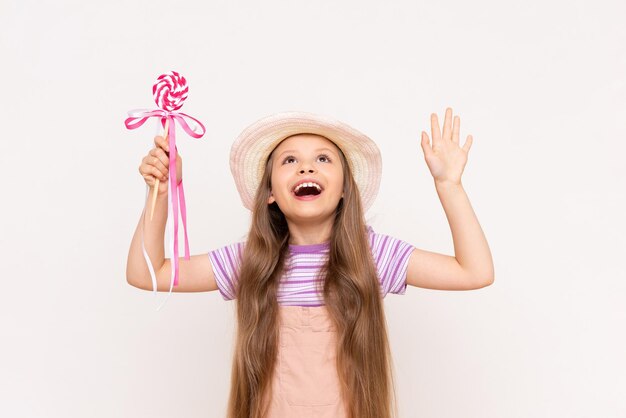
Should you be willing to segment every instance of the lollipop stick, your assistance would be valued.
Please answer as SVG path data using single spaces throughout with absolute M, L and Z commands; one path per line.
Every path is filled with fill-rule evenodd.
M 152 221 L 153 216 L 155 208 L 158 191 L 160 182 L 158 178 L 156 178 L 156 179 L 153 191 L 151 206 L 151 211 L 150 220 Z M 166 142 L 168 140 L 168 136 L 169 118 L 166 121 L 164 129 L 164 136 Z

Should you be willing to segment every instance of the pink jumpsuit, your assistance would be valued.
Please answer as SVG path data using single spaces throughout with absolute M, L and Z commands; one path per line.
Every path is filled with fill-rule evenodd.
M 345 404 L 340 394 L 340 387 L 336 367 L 336 350 L 337 332 L 329 316 L 325 306 L 312 307 L 294 306 L 279 306 L 279 321 L 280 325 L 279 344 L 279 352 L 272 384 L 273 392 L 269 407 L 267 418 L 346 418 Z

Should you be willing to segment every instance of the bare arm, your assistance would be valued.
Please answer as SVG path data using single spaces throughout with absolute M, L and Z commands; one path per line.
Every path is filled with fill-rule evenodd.
M 172 260 L 164 257 L 164 234 L 167 215 L 167 194 L 158 196 L 153 219 L 150 221 L 149 216 L 141 216 L 132 240 L 128 256 L 126 273 L 128 284 L 143 290 L 152 290 L 152 283 L 147 264 L 142 252 L 141 243 L 141 223 L 144 222 L 144 245 L 154 269 L 156 277 L 158 291 L 169 291 L 171 279 Z M 208 254 L 191 255 L 189 260 L 179 256 L 179 284 L 172 288 L 172 292 L 203 292 L 217 290 L 217 286 Z
M 153 187 L 157 176 L 161 181 L 159 188 L 153 218 L 149 217 L 149 199 L 146 203 L 146 209 L 140 218 L 131 243 L 128 255 L 126 271 L 127 282 L 131 285 L 144 290 L 152 290 L 152 281 L 146 261 L 143 254 L 141 241 L 142 225 L 145 250 L 148 254 L 155 273 L 158 291 L 169 291 L 171 279 L 171 260 L 164 257 L 164 236 L 167 218 L 168 201 L 167 184 L 167 176 L 169 163 L 165 139 L 157 135 L 155 139 L 155 147 L 142 161 L 139 170 L 148 185 Z M 179 256 L 179 284 L 171 289 L 176 292 L 191 292 L 212 291 L 217 289 L 214 274 L 207 254 L 192 255 L 188 261 Z M 177 155 L 177 179 L 182 178 L 182 159 Z
M 139 288 L 148 288 L 152 286 L 148 267 L 142 251 L 141 242 L 141 230 L 143 222 L 144 245 L 158 280 L 165 260 L 164 259 L 164 238 L 165 226 L 167 218 L 167 203 L 168 194 L 158 194 L 155 209 L 154 216 L 151 221 L 142 214 L 137 225 L 129 250 L 126 271 L 126 275 L 128 283 Z
M 465 191 L 461 184 L 437 184 L 437 192 L 439 196 L 449 223 L 453 239 L 456 260 L 469 277 L 480 287 L 492 284 L 494 280 L 494 269 L 492 257 L 486 238 Z
M 416 248 L 410 256 L 407 274 L 407 284 L 418 287 L 441 290 L 469 290 L 476 289 L 491 285 L 494 281 L 494 270 L 492 256 L 485 236 L 462 185 L 437 184 L 437 190 L 451 228 L 455 252 L 454 256 L 427 251 Z
M 470 134 L 462 148 L 459 143 L 460 129 L 460 118 L 457 114 L 452 121 L 452 108 L 446 108 L 443 132 L 440 130 L 437 115 L 431 113 L 432 147 L 426 132 L 422 131 L 422 147 L 427 165 L 435 181 L 436 189 L 449 223 L 454 243 L 455 257 L 416 249 L 410 257 L 407 275 L 407 283 L 414 286 L 446 290 L 466 290 L 484 287 L 494 283 L 494 270 L 492 257 L 487 241 L 461 182 L 461 177 L 473 139 Z

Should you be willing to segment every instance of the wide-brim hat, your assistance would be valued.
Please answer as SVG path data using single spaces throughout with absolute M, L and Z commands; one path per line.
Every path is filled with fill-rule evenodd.
M 231 147 L 230 160 L 231 171 L 244 206 L 252 211 L 256 193 L 263 175 L 268 157 L 275 147 L 286 138 L 293 135 L 306 133 L 320 135 L 330 140 L 342 150 L 348 162 L 351 171 L 359 190 L 364 211 L 368 209 L 374 201 L 379 189 L 382 166 L 380 151 L 374 142 L 369 137 L 348 125 L 331 117 L 307 112 L 290 111 L 272 114 L 256 121 L 243 130 Z

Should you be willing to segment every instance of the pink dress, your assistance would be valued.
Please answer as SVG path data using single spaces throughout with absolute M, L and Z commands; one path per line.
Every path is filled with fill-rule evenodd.
M 336 366 L 336 349 L 337 333 L 325 306 L 314 307 L 298 306 L 279 306 L 280 331 L 279 336 L 279 352 L 272 384 L 273 395 L 270 401 L 267 418 L 345 418 L 347 415 L 344 402 L 340 394 L 340 386 Z

